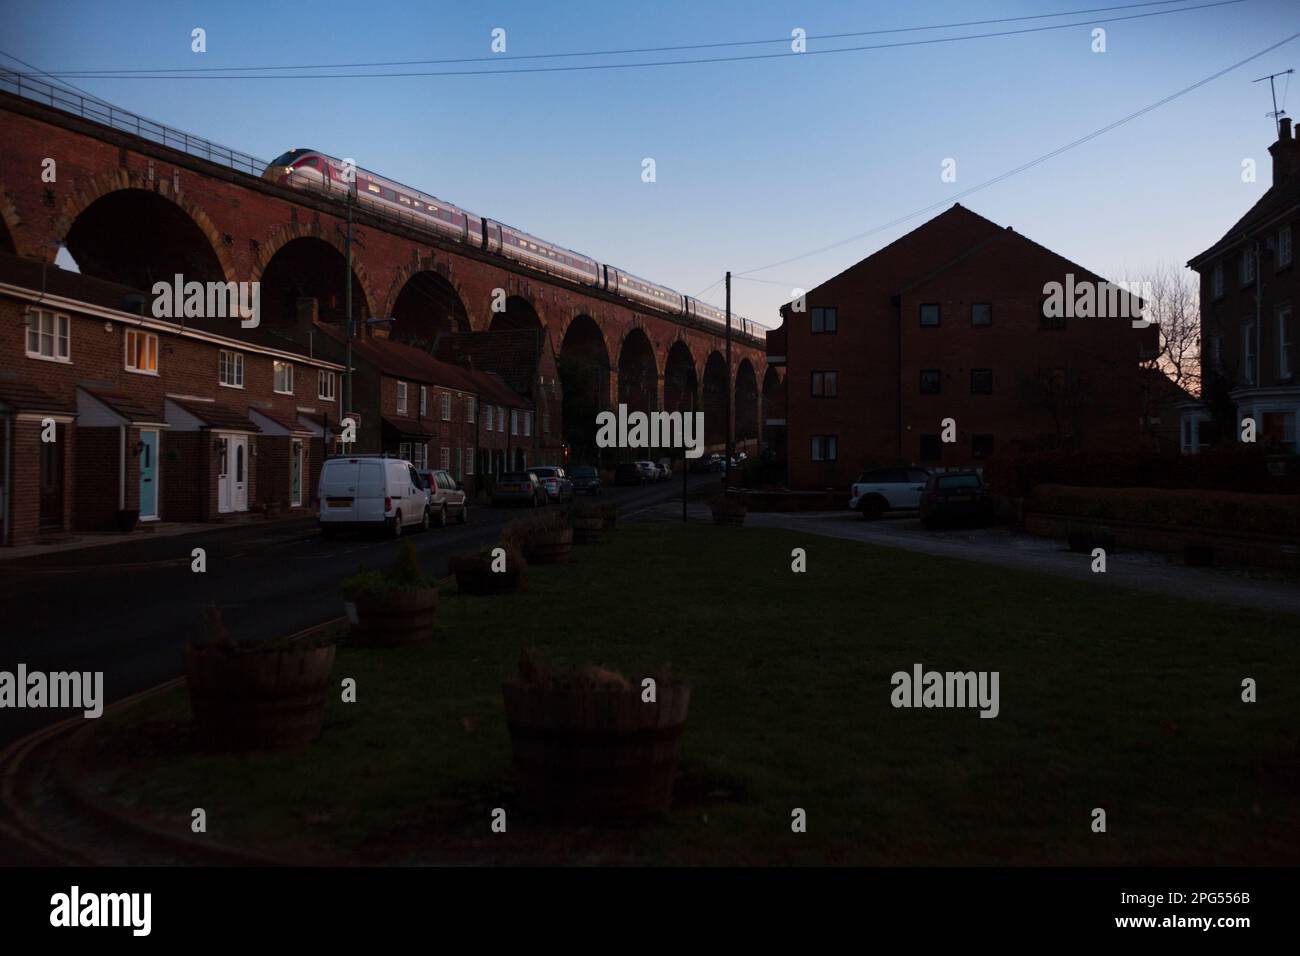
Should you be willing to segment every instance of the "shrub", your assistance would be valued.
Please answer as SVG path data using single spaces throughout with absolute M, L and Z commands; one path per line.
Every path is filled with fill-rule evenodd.
M 1267 495 L 1220 491 L 1138 488 L 1085 488 L 1056 485 L 1041 485 L 1033 490 L 1028 507 L 1032 511 L 1100 520 L 1124 521 L 1158 526 L 1294 536 L 1300 533 L 1300 495 Z
M 633 684 L 618 671 L 595 665 L 582 667 L 566 666 L 553 666 L 536 648 L 526 647 L 521 649 L 516 682 L 524 686 L 579 692 L 624 691 L 633 690 Z M 654 679 L 660 685 L 674 683 L 671 666 L 664 666 L 655 673 L 645 675 Z
M 323 627 L 304 637 L 293 639 L 287 636 L 268 640 L 256 639 L 236 640 L 230 639 L 224 623 L 220 605 L 213 604 L 202 608 L 202 638 L 191 642 L 191 646 L 197 651 L 211 651 L 235 655 L 276 652 L 291 650 L 306 651 L 338 643 L 339 631 L 337 627 Z
M 568 528 L 567 518 L 559 512 L 549 510 L 544 512 L 508 523 L 501 531 L 499 541 L 506 546 L 512 546 L 523 551 L 528 541 L 535 538 L 563 531 Z

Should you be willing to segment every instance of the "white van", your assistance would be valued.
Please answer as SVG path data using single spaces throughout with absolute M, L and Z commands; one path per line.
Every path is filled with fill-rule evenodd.
M 381 456 L 342 456 L 325 459 L 319 485 L 319 524 L 326 537 L 342 529 L 383 528 L 396 537 L 406 528 L 417 527 L 428 529 L 431 519 L 427 489 L 423 480 L 409 461 Z

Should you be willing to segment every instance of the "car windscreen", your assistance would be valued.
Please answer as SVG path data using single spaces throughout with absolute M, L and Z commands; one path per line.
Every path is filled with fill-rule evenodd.
M 942 476 L 937 479 L 937 487 L 942 490 L 963 489 L 971 488 L 976 489 L 981 488 L 981 482 L 979 476 L 973 475 L 962 475 Z

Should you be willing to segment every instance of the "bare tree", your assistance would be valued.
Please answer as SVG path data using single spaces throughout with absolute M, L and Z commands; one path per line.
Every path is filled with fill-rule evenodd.
M 1201 389 L 1200 348 L 1201 331 L 1199 305 L 1199 276 L 1192 271 L 1166 264 L 1126 281 L 1129 289 L 1145 301 L 1148 320 L 1159 325 L 1159 344 L 1156 356 L 1143 363 L 1145 367 L 1159 369 L 1173 382 L 1193 396 L 1199 396 Z

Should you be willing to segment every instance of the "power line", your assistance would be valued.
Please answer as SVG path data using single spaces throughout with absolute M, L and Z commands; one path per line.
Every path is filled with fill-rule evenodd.
M 472 76 L 574 72 L 708 64 L 809 57 L 1005 37 L 1184 13 L 1241 3 L 1246 0 L 1216 0 L 1197 6 L 1027 28 L 966 35 L 821 50 L 756 54 L 737 56 L 621 63 L 586 64 L 546 67 L 525 67 L 494 70 L 460 70 L 352 73 L 284 73 L 276 75 L 220 75 L 156 71 L 148 75 L 107 72 L 68 74 L 88 78 L 150 80 L 272 80 L 295 79 L 341 79 Z M 62 78 L 63 73 L 53 72 L 46 75 Z
M 518 55 L 406 60 L 347 63 L 324 63 L 268 66 L 160 68 L 73 70 L 58 71 L 60 76 L 93 76 L 159 73 L 209 73 L 251 71 L 274 71 L 300 69 L 354 69 L 389 66 L 436 65 L 479 62 L 491 62 L 630 55 L 763 45 L 790 42 L 791 36 L 771 39 L 721 42 L 595 51 Z M 1026 21 L 1183 3 L 1189 0 L 1150 0 L 1143 2 L 1065 11 L 1055 13 L 963 21 L 950 23 L 825 34 L 808 36 L 807 40 L 840 39 Z
M 735 274 L 746 276 L 820 254 L 880 232 L 956 201 L 1036 166 L 1119 127 L 1193 91 L 1299 38 L 1299 31 L 1274 44 L 1101 128 L 981 183 L 868 230 L 810 251 Z
M 16 56 L 0 50 L 0 55 L 29 68 L 38 75 L 53 79 L 53 75 Z M 79 93 L 104 106 L 112 107 L 111 103 L 65 80 L 67 86 Z

